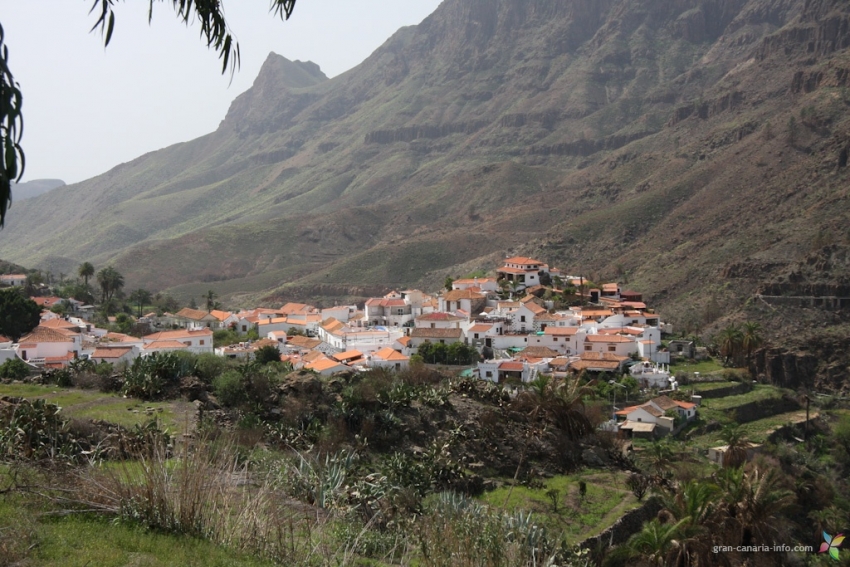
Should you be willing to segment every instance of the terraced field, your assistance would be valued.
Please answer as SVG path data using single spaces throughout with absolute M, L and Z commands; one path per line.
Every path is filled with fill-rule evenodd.
M 42 399 L 59 406 L 66 417 L 87 420 L 101 420 L 127 427 L 145 423 L 153 418 L 158 418 L 162 425 L 174 433 L 182 433 L 188 430 L 194 410 L 193 404 L 184 401 L 144 402 L 137 399 L 126 398 L 116 394 L 102 393 L 97 391 L 32 384 L 0 384 L 0 396 L 7 396 L 31 399 Z

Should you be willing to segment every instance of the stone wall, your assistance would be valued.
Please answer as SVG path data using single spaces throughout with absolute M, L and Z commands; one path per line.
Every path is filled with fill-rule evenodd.
M 625 514 L 611 526 L 596 536 L 586 539 L 578 545 L 582 548 L 595 549 L 601 546 L 608 547 L 619 545 L 626 542 L 633 534 L 641 530 L 644 523 L 653 519 L 662 508 L 660 499 L 656 497 L 650 497 L 639 507 Z

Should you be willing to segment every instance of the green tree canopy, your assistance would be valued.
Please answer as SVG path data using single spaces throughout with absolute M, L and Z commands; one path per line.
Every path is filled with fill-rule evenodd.
M 17 289 L 5 289 L 0 291 L 0 334 L 4 335 L 15 342 L 23 335 L 29 332 L 39 324 L 41 309 L 35 302 L 27 298 Z
M 105 303 L 111 300 L 116 292 L 124 287 L 124 277 L 116 269 L 111 266 L 109 266 L 97 272 L 97 280 L 102 292 L 102 301 Z

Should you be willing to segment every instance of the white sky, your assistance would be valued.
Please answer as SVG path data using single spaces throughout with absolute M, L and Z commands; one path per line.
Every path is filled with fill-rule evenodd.
M 232 99 L 250 87 L 270 50 L 292 60 L 309 60 L 317 63 L 330 78 L 359 64 L 401 26 L 417 24 L 437 8 L 439 0 L 298 0 L 291 20 L 284 22 L 268 13 L 269 0 L 224 0 L 225 14 L 241 48 L 241 67 L 230 84 L 230 74 L 221 75 L 217 53 L 205 47 L 196 26 L 188 29 L 178 21 L 169 0 L 155 2 L 152 24 L 147 23 L 148 0 L 117 1 L 115 29 L 109 46 L 104 49 L 99 31 L 88 33 L 97 18 L 88 13 L 93 0 L 0 0 L 0 20 L 6 35 L 10 67 L 23 92 L 24 138 L 22 143 L 27 159 L 24 181 L 55 177 L 71 183 L 87 179 L 150 151 L 213 132 L 224 117 Z

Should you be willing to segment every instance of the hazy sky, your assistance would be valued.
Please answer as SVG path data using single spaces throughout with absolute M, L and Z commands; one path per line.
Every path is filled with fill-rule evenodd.
M 71 183 L 87 179 L 150 151 L 212 132 L 223 118 L 232 99 L 250 87 L 270 50 L 288 58 L 315 61 L 330 78 L 359 64 L 401 26 L 417 24 L 438 7 L 439 0 L 298 0 L 291 20 L 284 22 L 268 13 L 269 0 L 224 0 L 225 13 L 241 48 L 241 68 L 230 82 L 230 74 L 221 75 L 218 54 L 204 46 L 196 26 L 187 29 L 175 16 L 170 0 L 155 3 L 152 25 L 147 25 L 148 0 L 129 0 L 117 3 L 115 29 L 109 46 L 105 49 L 99 32 L 88 33 L 97 18 L 87 14 L 93 0 L 0 0 L 0 21 L 5 31 L 11 69 L 22 90 L 25 127 L 23 145 L 27 160 L 25 180 L 55 178 Z

